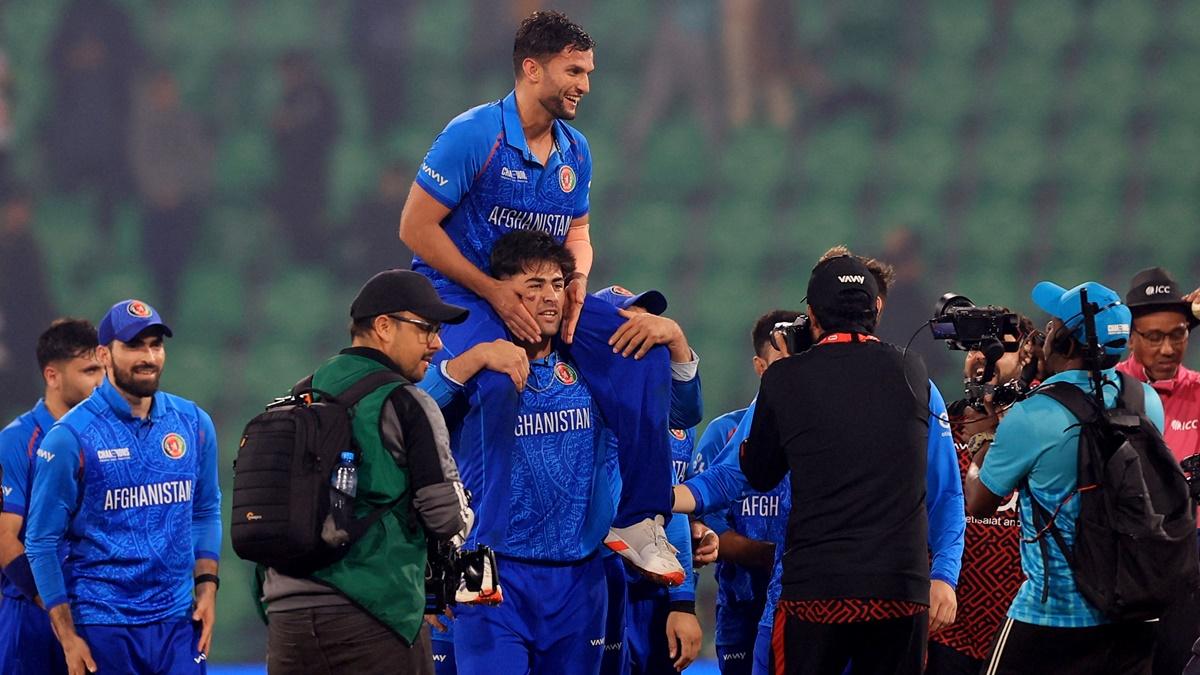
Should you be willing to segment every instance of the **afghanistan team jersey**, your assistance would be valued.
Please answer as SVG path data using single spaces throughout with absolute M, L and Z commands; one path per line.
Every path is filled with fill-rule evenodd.
M 435 140 L 417 171 L 416 183 L 450 211 L 441 224 L 462 255 L 483 272 L 489 273 L 491 250 L 498 239 L 512 230 L 531 230 L 547 232 L 562 244 L 572 220 L 588 214 L 592 159 L 585 137 L 560 119 L 553 122 L 554 147 L 544 166 L 529 150 L 519 117 L 515 90 L 503 99 L 470 109 L 452 120 Z M 429 277 L 438 291 L 458 286 L 418 256 L 413 259 L 413 269 Z
M 37 450 L 26 542 L 29 561 L 47 609 L 69 600 L 75 622 L 84 625 L 130 625 L 151 623 L 188 616 L 193 600 L 193 570 L 197 558 L 218 559 L 221 542 L 220 494 L 217 476 L 217 444 L 211 417 L 190 401 L 163 392 L 155 393 L 148 418 L 133 417 L 129 405 L 107 379 L 88 398 L 54 425 Z M 68 551 L 65 564 L 55 553 L 65 539 Z
M 963 563 L 956 592 L 958 605 L 957 621 L 931 636 L 931 640 L 979 660 L 987 659 L 993 639 L 1004 621 L 1008 607 L 1024 579 L 1020 561 L 1020 522 L 1018 517 L 1017 496 L 1015 491 L 991 518 L 967 517 Z M 964 478 L 972 459 L 967 448 L 969 439 L 960 436 L 961 425 L 953 425 L 960 470 Z
M 0 485 L 3 495 L 3 511 L 26 519 L 33 476 L 33 460 L 34 454 L 42 439 L 54 424 L 55 420 L 43 400 L 39 400 L 33 408 L 17 418 L 0 432 L 0 464 L 3 474 Z M 0 574 L 0 590 L 4 597 L 25 598 L 24 594 L 9 580 Z M 27 519 L 18 533 L 18 540 L 24 542 Z
M 605 455 L 603 426 L 588 388 L 572 364 L 552 352 L 548 357 L 530 362 L 530 374 L 522 394 L 515 432 L 516 440 L 511 465 L 510 490 L 495 490 L 478 508 L 487 509 L 489 500 L 508 500 L 509 521 L 502 542 L 488 542 L 498 553 L 530 560 L 565 562 L 580 560 L 595 552 L 610 524 L 597 519 L 596 502 L 607 499 L 605 482 L 601 480 Z

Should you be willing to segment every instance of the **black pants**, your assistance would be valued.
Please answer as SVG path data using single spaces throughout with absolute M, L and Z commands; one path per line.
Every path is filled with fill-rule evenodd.
M 1145 622 L 1112 624 L 1081 628 L 1063 628 L 1039 626 L 1006 619 L 996 637 L 991 654 L 983 670 L 983 675 L 1150 675 L 1154 650 L 1154 624 Z
M 340 606 L 270 613 L 269 618 L 267 666 L 269 675 L 338 675 L 344 673 L 359 675 L 430 675 L 434 674 L 429 628 L 423 626 L 418 638 L 411 647 L 385 626 L 361 610 L 348 606 Z
M 1192 646 L 1200 635 L 1200 592 L 1189 590 L 1167 609 L 1156 626 L 1155 631 L 1156 642 L 1153 667 L 1153 675 L 1179 675 L 1192 657 Z
M 930 640 L 928 647 L 928 655 L 925 670 L 925 675 L 979 675 L 984 664 L 983 660 L 974 658 L 945 645 Z
M 772 644 L 777 645 L 783 640 L 783 664 L 778 663 L 779 654 L 773 648 L 771 672 L 792 675 L 842 675 L 845 671 L 851 675 L 921 675 L 929 623 L 927 612 L 903 618 L 840 624 L 826 624 L 806 622 L 787 617 L 785 612 L 778 612 Z

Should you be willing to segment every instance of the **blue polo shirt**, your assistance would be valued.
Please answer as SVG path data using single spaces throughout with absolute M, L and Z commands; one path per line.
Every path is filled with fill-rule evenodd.
M 1077 419 L 1062 405 L 1046 395 L 1033 395 L 1013 407 L 1002 419 L 979 474 L 980 482 L 995 495 L 1009 495 L 1027 476 L 1033 496 L 1052 513 L 1077 486 L 1079 428 Z M 1108 622 L 1099 611 L 1088 603 L 1079 592 L 1067 562 L 1053 540 L 1048 547 L 1048 565 L 1044 565 L 1041 549 L 1037 542 L 1027 543 L 1035 534 L 1031 501 L 1026 493 L 1018 501 L 1021 518 L 1021 561 L 1026 580 L 1020 587 L 1008 613 L 1009 618 L 1026 623 L 1054 627 L 1089 627 Z M 1079 513 L 1079 499 L 1072 499 L 1064 504 L 1055 521 L 1068 547 L 1074 544 L 1075 523 Z M 1164 417 L 1161 400 L 1151 387 L 1142 383 L 1145 393 L 1145 414 L 1161 431 Z M 1088 371 L 1072 370 L 1048 378 L 1043 384 L 1066 382 L 1092 393 Z M 1104 386 L 1105 405 L 1110 408 L 1115 405 L 1118 384 Z M 1103 372 L 1105 379 L 1112 383 L 1120 382 L 1114 368 Z M 1042 603 L 1043 580 L 1048 580 L 1048 599 Z
M 561 120 L 553 121 L 554 147 L 544 166 L 529 150 L 517 108 L 515 90 L 505 98 L 470 109 L 452 120 L 435 140 L 419 168 L 416 181 L 432 197 L 451 210 L 441 224 L 462 255 L 485 273 L 490 273 L 490 256 L 496 240 L 514 230 L 535 230 L 549 233 L 562 244 L 572 220 L 588 213 L 592 169 L 590 152 L 585 136 Z M 413 259 L 413 269 L 427 276 L 438 290 L 460 287 L 418 256 Z
M 37 586 L 47 608 L 69 601 L 77 625 L 140 625 L 187 617 L 193 601 L 193 571 L 196 558 L 218 559 L 221 542 L 220 493 L 217 476 L 217 444 L 212 419 L 193 402 L 160 391 L 154 395 L 148 418 L 137 418 L 108 379 L 50 429 L 35 452 L 35 465 L 26 536 L 27 555 Z M 65 566 L 57 552 L 64 541 L 68 551 Z
M 42 439 L 54 424 L 55 420 L 43 401 L 39 399 L 34 407 L 14 420 L 0 432 L 0 465 L 3 469 L 3 477 L 0 486 L 4 499 L 3 511 L 26 519 L 33 477 L 33 460 L 34 454 Z M 24 594 L 12 583 L 0 574 L 0 588 L 4 597 L 23 598 Z M 27 520 L 18 534 L 18 539 L 24 543 Z

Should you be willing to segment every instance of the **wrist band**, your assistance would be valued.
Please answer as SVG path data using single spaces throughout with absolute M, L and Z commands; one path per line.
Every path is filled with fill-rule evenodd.
M 217 589 L 219 589 L 220 581 L 219 577 L 214 574 L 201 574 L 194 577 L 194 586 L 199 586 L 200 584 L 210 582 L 214 584 Z

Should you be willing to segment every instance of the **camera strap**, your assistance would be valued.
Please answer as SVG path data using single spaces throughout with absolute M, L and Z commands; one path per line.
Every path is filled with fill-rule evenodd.
M 818 341 L 815 345 L 838 344 L 864 342 L 880 342 L 879 338 L 873 335 L 856 333 L 842 332 L 844 333 L 837 333 L 827 334 Z

